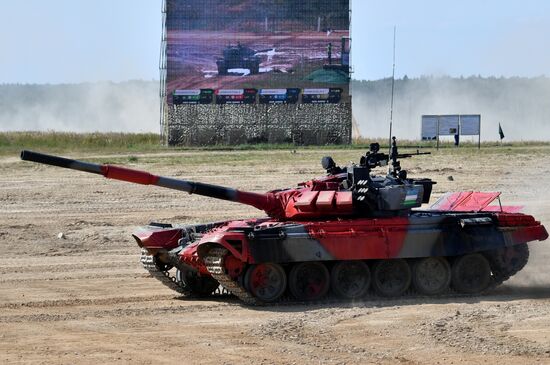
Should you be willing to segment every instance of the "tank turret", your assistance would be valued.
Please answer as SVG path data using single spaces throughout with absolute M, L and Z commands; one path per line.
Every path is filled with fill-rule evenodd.
M 250 74 L 258 74 L 261 61 L 260 57 L 255 54 L 258 52 L 246 46 L 239 44 L 235 46 L 227 46 L 223 51 L 223 57 L 216 60 L 219 75 L 227 75 L 229 69 L 239 68 L 240 69 L 249 69 Z
M 399 154 L 395 137 L 394 136 L 390 155 L 380 152 L 380 147 L 378 143 L 372 143 L 368 152 L 362 156 L 358 165 L 354 164 L 346 168 L 347 176 L 343 184 L 353 192 L 353 196 L 357 211 L 365 212 L 364 215 L 371 216 L 377 216 L 405 214 L 412 208 L 420 207 L 424 203 L 429 203 L 432 187 L 436 183 L 430 179 L 417 179 L 407 178 L 407 172 L 401 169 L 399 159 L 413 157 L 411 156 L 429 154 L 429 152 L 420 152 L 404 154 Z M 372 169 L 389 165 L 392 163 L 387 176 L 372 176 Z

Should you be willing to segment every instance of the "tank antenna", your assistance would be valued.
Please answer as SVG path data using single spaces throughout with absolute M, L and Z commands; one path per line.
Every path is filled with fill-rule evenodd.
M 395 74 L 395 69 L 396 47 L 396 26 L 394 26 L 393 41 L 393 60 L 392 77 L 391 94 L 390 113 L 389 136 L 389 154 L 391 158 L 392 146 L 392 135 L 393 113 L 394 96 Z

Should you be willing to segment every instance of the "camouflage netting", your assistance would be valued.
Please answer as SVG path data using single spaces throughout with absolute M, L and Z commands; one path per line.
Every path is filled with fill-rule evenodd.
M 302 145 L 351 144 L 351 103 L 342 103 L 340 104 L 325 104 L 269 105 L 169 105 L 163 133 L 165 143 L 169 145 L 201 146 L 210 145 L 234 145 L 250 143 L 291 143 Z

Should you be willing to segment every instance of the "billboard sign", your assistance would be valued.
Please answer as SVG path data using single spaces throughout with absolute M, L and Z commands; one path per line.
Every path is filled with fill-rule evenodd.
M 190 104 L 194 103 L 247 104 L 338 103 L 349 100 L 349 62 L 350 49 L 349 26 L 349 0 L 304 0 L 297 2 L 292 0 L 270 1 L 246 0 L 166 0 L 166 57 L 167 63 L 166 92 L 168 104 Z
M 439 135 L 455 135 L 459 133 L 459 115 L 444 115 L 439 117 Z
M 460 136 L 478 136 L 478 148 L 480 148 L 481 142 L 480 130 L 481 122 L 481 115 L 477 114 L 471 114 L 467 115 L 422 115 L 421 120 L 421 140 L 437 140 L 437 144 L 439 147 L 439 136 L 454 136 L 455 140 L 455 145 L 459 145 Z
M 480 133 L 481 115 L 461 115 L 460 122 L 460 135 L 479 135 Z
M 423 115 L 421 123 L 421 140 L 434 140 L 437 138 L 438 132 L 437 134 L 438 128 L 438 116 L 428 115 Z
M 302 102 L 306 104 L 338 104 L 341 100 L 343 90 L 340 88 L 324 88 L 322 89 L 304 89 L 302 95 Z
M 173 97 L 173 103 L 177 105 L 184 104 L 211 104 L 213 100 L 213 96 L 214 90 L 210 89 L 196 89 L 192 90 L 175 90 L 172 95 Z
M 260 104 L 295 104 L 298 100 L 300 89 L 296 88 L 291 88 L 287 89 L 264 89 L 260 90 L 259 96 L 259 100 Z
M 217 104 L 254 104 L 256 100 L 257 90 L 255 89 L 219 89 L 215 91 Z

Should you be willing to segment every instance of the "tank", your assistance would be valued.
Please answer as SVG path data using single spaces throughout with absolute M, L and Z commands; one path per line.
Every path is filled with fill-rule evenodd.
M 112 179 L 179 190 L 188 193 L 250 205 L 265 212 L 267 216 L 242 220 L 234 220 L 192 225 L 148 224 L 132 235 L 142 252 L 140 261 L 153 277 L 184 296 L 203 297 L 229 292 L 248 304 L 315 301 L 334 296 L 348 300 L 360 299 L 368 296 L 397 297 L 404 295 L 436 296 L 447 295 L 476 295 L 495 287 L 511 277 L 526 265 L 529 255 L 528 242 L 547 240 L 548 234 L 544 226 L 532 216 L 520 213 L 518 207 L 490 204 L 499 200 L 499 193 L 464 191 L 445 194 L 427 209 L 421 206 L 429 202 L 434 180 L 409 177 L 401 167 L 399 159 L 423 153 L 399 154 L 394 138 L 389 154 L 383 153 L 375 142 L 357 162 L 341 168 L 329 156 L 322 158 L 323 176 L 299 184 L 294 188 L 275 190 L 264 193 L 248 192 L 225 187 L 154 175 L 146 172 L 110 165 L 100 165 L 22 150 L 21 159 L 97 174 Z M 374 175 L 372 169 L 388 165 L 387 176 Z
M 261 61 L 260 57 L 256 55 L 257 51 L 245 46 L 239 44 L 235 46 L 228 46 L 223 51 L 223 57 L 216 60 L 219 75 L 227 75 L 229 69 L 238 68 L 249 69 L 251 74 L 258 74 Z

